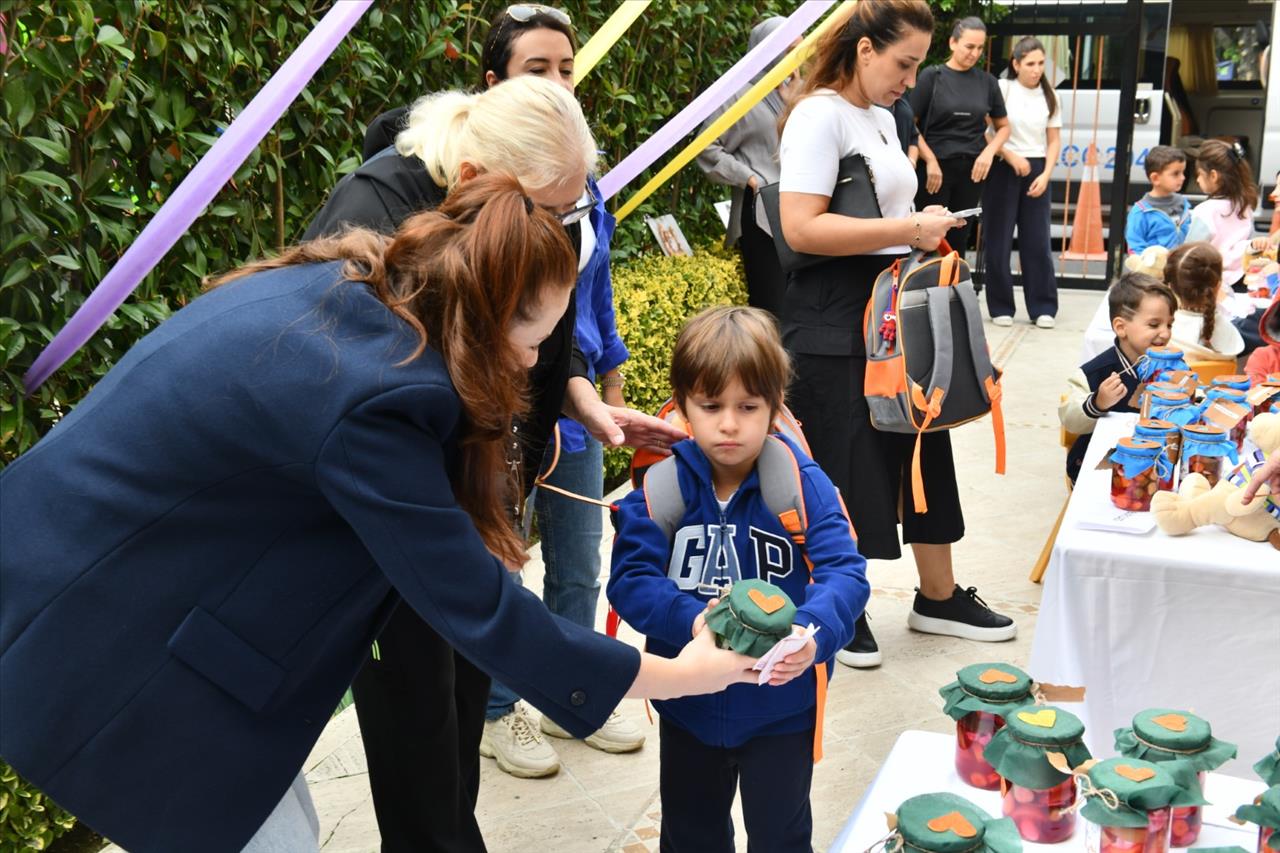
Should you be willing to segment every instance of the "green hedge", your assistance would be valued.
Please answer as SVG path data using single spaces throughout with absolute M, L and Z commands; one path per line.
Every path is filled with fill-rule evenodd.
M 739 254 L 714 245 L 703 248 L 693 257 L 646 256 L 614 267 L 613 279 L 617 326 L 632 355 L 624 367 L 627 379 L 625 389 L 628 406 L 654 413 L 670 396 L 668 373 L 676 333 L 687 319 L 707 307 L 719 304 L 746 304 L 746 287 Z M 623 449 L 611 449 L 606 452 L 606 482 L 614 486 L 624 478 L 630 463 L 631 451 Z

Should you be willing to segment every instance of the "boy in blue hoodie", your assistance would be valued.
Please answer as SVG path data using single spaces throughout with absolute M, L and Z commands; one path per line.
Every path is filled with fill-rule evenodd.
M 1125 237 L 1129 254 L 1139 254 L 1152 245 L 1172 250 L 1186 241 L 1190 224 L 1190 203 L 1180 191 L 1185 181 L 1186 157 L 1181 150 L 1167 146 L 1154 146 L 1148 154 L 1144 164 L 1153 187 L 1130 209 L 1125 228 Z
M 740 788 L 751 850 L 810 852 L 812 825 L 809 797 L 818 713 L 816 663 L 829 662 L 849 641 L 870 594 L 864 565 L 837 490 L 823 472 L 793 443 L 781 436 L 797 459 L 807 520 L 803 552 L 763 501 L 756 464 L 784 398 L 790 364 L 771 315 L 757 309 L 721 306 L 701 313 L 685 326 L 676 343 L 670 375 L 674 399 L 693 436 L 673 447 L 685 510 L 671 541 L 651 518 L 644 490 L 632 491 L 618 506 L 608 598 L 622 619 L 647 637 L 646 650 L 673 658 L 704 626 L 704 614 L 735 580 L 758 578 L 782 587 L 796 604 L 795 631 L 811 623 L 819 629 L 803 648 L 780 661 L 766 685 L 734 685 L 721 693 L 653 703 L 660 714 L 661 850 L 676 853 L 731 853 L 734 849 L 731 803 Z

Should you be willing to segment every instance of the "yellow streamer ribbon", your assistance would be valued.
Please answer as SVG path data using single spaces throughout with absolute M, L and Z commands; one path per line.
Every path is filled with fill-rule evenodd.
M 652 0 L 624 0 L 618 8 L 599 30 L 595 32 L 585 45 L 580 48 L 574 59 L 574 74 L 573 78 L 575 86 L 583 80 L 630 26 L 647 8 Z
M 616 220 L 621 221 L 632 212 L 655 191 L 698 155 L 708 145 L 726 131 L 769 93 L 775 89 L 810 56 L 818 40 L 832 27 L 841 25 L 847 20 L 858 0 L 845 0 L 792 51 L 757 82 L 708 128 L 699 135 L 615 213 Z

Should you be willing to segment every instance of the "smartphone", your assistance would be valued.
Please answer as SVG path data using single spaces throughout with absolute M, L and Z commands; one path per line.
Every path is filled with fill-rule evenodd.
M 959 211 L 949 212 L 948 215 L 957 218 L 965 219 L 980 216 L 982 212 L 982 207 L 977 207 Z

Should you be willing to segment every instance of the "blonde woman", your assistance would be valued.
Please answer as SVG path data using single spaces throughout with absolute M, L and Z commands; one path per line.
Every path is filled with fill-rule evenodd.
M 593 208 L 582 200 L 597 149 L 580 107 L 566 87 L 528 73 L 476 94 L 443 91 L 415 102 L 392 147 L 385 148 L 340 183 L 308 231 L 308 238 L 331 233 L 353 224 L 389 233 L 409 214 L 436 207 L 450 189 L 487 172 L 516 176 L 535 203 L 555 215 L 568 230 L 572 246 L 581 247 L 581 225 Z M 353 684 L 384 853 L 430 849 L 483 850 L 483 842 L 473 814 L 479 782 L 479 752 L 491 679 L 454 651 L 412 609 L 400 606 L 380 635 L 377 657 L 368 660 Z M 530 408 L 512 438 L 508 460 L 524 469 L 523 500 L 557 419 L 562 413 L 574 418 L 603 444 L 665 445 L 684 436 L 648 415 L 603 403 L 588 377 L 589 369 L 574 345 L 576 306 L 572 300 L 549 337 L 539 346 L 537 363 L 530 373 Z M 440 767 L 444 772 L 426 776 L 422 766 Z

